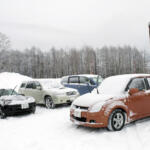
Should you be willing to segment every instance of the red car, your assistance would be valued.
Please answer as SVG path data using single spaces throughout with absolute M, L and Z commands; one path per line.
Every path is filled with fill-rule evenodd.
M 117 131 L 122 129 L 125 124 L 145 117 L 150 116 L 150 75 L 148 74 L 128 74 L 126 75 L 119 75 L 106 78 L 98 88 L 98 90 L 94 90 L 93 92 L 79 97 L 72 103 L 70 111 L 70 118 L 73 123 L 84 126 L 97 128 L 102 127 L 106 127 L 110 130 L 112 130 Z

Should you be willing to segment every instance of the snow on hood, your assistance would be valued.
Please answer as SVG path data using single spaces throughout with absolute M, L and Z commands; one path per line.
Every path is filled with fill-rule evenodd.
M 71 92 L 76 91 L 77 93 L 77 90 L 71 88 L 67 88 L 62 86 L 63 87 L 58 88 L 54 88 L 46 89 L 44 90 L 52 92 L 56 94 L 58 93 L 59 94 L 63 94 L 67 92 Z
M 78 106 L 89 107 L 99 102 L 105 102 L 105 101 L 110 99 L 115 97 L 113 96 L 115 95 L 109 95 L 101 94 L 90 93 L 83 95 L 77 98 L 73 103 L 73 104 Z
M 12 100 L 12 103 L 11 101 L 10 105 L 21 104 L 26 103 L 30 103 L 35 102 L 34 98 L 27 96 L 29 97 L 27 97 L 20 95 L 10 95 L 8 96 L 2 96 L 0 97 L 0 101 Z

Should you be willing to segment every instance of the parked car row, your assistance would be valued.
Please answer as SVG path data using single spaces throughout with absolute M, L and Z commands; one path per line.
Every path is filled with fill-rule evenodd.
M 8 115 L 12 115 L 17 113 L 30 112 L 34 113 L 36 108 L 36 104 L 43 104 L 49 109 L 55 108 L 56 105 L 65 104 L 71 104 L 76 98 L 80 96 L 80 92 L 81 88 L 76 88 L 78 87 L 73 88 L 65 87 L 62 83 L 61 85 L 62 80 L 54 79 L 33 79 L 31 80 L 22 82 L 22 83 L 19 89 L 18 94 L 15 90 L 11 89 L 0 89 L 0 110 L 1 118 L 5 118 Z M 84 77 L 86 77 L 87 78 L 85 74 Z M 95 81 L 96 83 L 96 78 Z M 85 85 L 88 86 L 90 85 Z M 92 91 L 87 91 L 90 92 Z
M 102 81 L 102 77 L 91 75 L 79 75 L 63 77 L 61 81 L 57 83 L 56 80 L 53 82 L 47 79 L 38 79 L 34 80 L 26 81 L 22 83 L 19 90 L 19 94 L 11 89 L 0 89 L 0 113 L 2 118 L 3 118 L 12 113 L 14 114 L 20 112 L 30 112 L 34 113 L 36 108 L 36 104 L 44 104 L 48 108 L 53 108 L 59 104 L 68 104 L 72 103 L 70 110 L 70 120 L 75 124 L 88 127 L 97 128 L 105 127 L 109 130 L 114 131 L 118 131 L 122 129 L 124 125 L 133 121 L 146 117 L 150 117 L 150 74 L 129 74 L 125 75 L 119 75 L 106 78 Z

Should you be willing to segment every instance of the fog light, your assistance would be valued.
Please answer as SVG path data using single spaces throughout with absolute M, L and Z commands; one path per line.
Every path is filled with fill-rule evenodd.
M 96 123 L 96 121 L 94 120 L 90 120 L 90 123 Z

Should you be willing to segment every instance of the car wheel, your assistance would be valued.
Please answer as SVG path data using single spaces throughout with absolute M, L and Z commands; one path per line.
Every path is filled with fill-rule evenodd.
M 2 119 L 6 118 L 6 115 L 1 106 L 0 109 L 0 118 Z
M 108 127 L 107 125 L 108 130 L 113 131 L 119 131 L 124 127 L 125 121 L 125 115 L 123 111 L 119 109 L 115 109 L 117 110 L 114 110 L 111 114 L 109 118 Z
M 51 97 L 49 96 L 48 95 L 45 99 L 45 104 L 46 108 L 51 109 L 55 108 L 55 105 Z
M 34 114 L 36 110 L 36 107 L 33 107 L 31 112 Z

